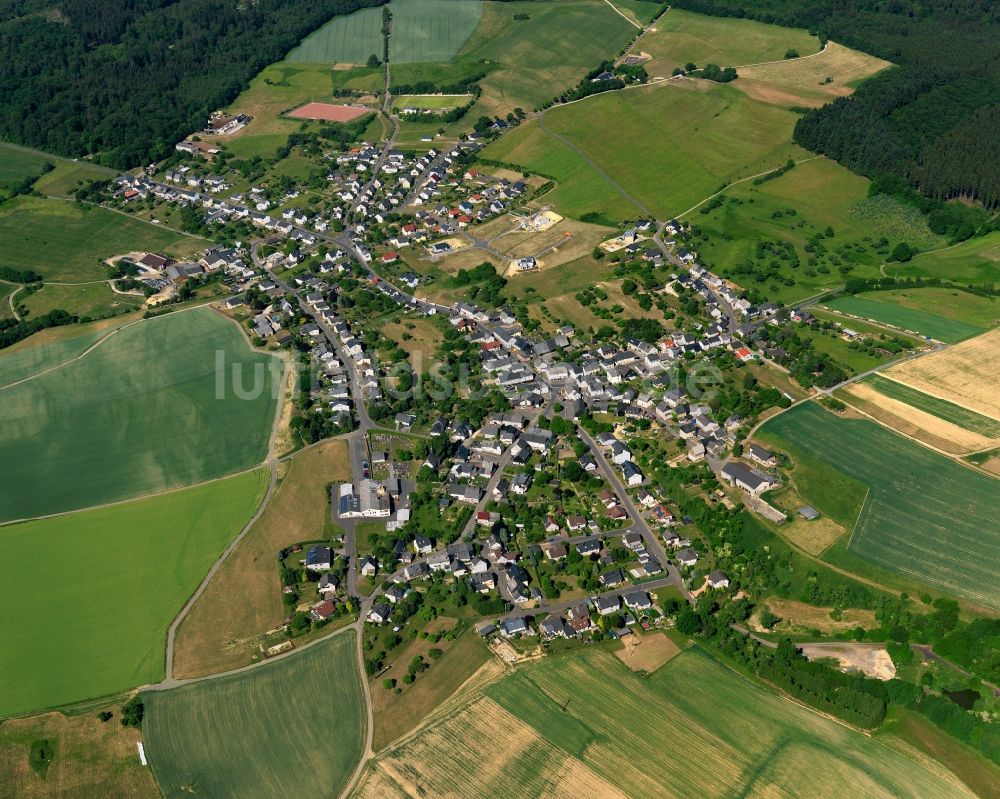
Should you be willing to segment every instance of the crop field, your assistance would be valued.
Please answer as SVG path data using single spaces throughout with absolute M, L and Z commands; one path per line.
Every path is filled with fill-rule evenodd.
M 270 355 L 250 350 L 236 325 L 210 309 L 195 309 L 148 320 L 117 332 L 78 361 L 0 389 L 4 413 L 0 423 L 0 476 L 6 488 L 0 497 L 0 520 L 21 519 L 99 505 L 169 488 L 188 485 L 243 470 L 262 461 L 267 451 L 275 408 L 280 361 Z
M 305 38 L 299 46 L 289 52 L 286 60 L 295 63 L 340 63 L 365 64 L 370 55 L 374 55 L 381 60 L 383 54 L 382 25 L 382 7 L 373 7 L 362 9 L 346 16 L 337 16 Z
M 1000 341 L 1000 329 L 995 329 L 981 335 L 952 346 L 945 350 L 891 367 L 885 372 L 886 376 L 932 396 L 963 406 L 995 419 L 1000 419 L 1000 394 L 996 387 L 996 354 Z
M 789 142 L 794 116 L 784 109 L 754 101 L 734 88 L 718 84 L 708 86 L 699 81 L 616 92 L 607 92 L 586 101 L 552 109 L 544 118 L 543 128 L 569 141 L 628 193 L 646 206 L 658 219 L 676 216 L 720 189 L 723 184 L 782 165 L 791 156 L 801 151 Z M 608 146 L 612 142 L 627 142 L 628 146 Z M 557 141 L 558 148 L 569 149 L 567 145 Z
M 830 159 L 812 157 L 780 176 L 758 184 L 750 180 L 729 189 L 715 208 L 705 206 L 686 217 L 703 231 L 702 237 L 693 244 L 703 261 L 744 286 L 757 285 L 771 299 L 791 303 L 844 283 L 841 266 L 848 266 L 850 277 L 878 277 L 880 264 L 889 252 L 877 252 L 876 242 L 884 236 L 891 241 L 905 240 L 933 247 L 944 240 L 930 232 L 925 219 L 904 204 L 890 198 L 867 198 L 869 181 L 854 174 Z M 776 259 L 768 253 L 756 258 L 757 242 L 786 242 L 793 247 L 799 263 Z M 805 249 L 818 235 L 825 251 L 810 252 Z M 752 261 L 752 274 L 737 273 L 738 266 Z
M 210 246 L 208 240 L 187 236 L 146 223 L 104 208 L 30 196 L 19 196 L 0 205 L 0 246 L 6 263 L 17 268 L 31 269 L 51 281 L 80 282 L 106 278 L 108 270 L 99 262 L 111 256 L 133 251 L 152 251 L 177 257 L 188 255 Z
M 787 106 L 817 107 L 831 101 L 837 97 L 851 94 L 858 82 L 890 66 L 889 62 L 830 41 L 823 52 L 804 58 L 784 60 L 740 68 L 736 86 L 756 99 Z M 808 55 L 800 50 L 800 55 Z
M 867 420 L 837 418 L 814 403 L 807 403 L 771 419 L 759 432 L 767 442 L 792 454 L 793 461 L 800 452 L 868 486 L 869 491 L 849 541 L 848 550 L 887 570 L 988 607 L 1000 608 L 1000 531 L 995 522 L 1000 502 L 1000 481 L 976 472 Z M 797 490 L 808 500 L 813 501 L 814 485 L 808 481 L 797 481 Z M 815 505 L 824 511 L 829 505 L 829 499 Z
M 955 319 L 950 319 L 936 313 L 883 300 L 881 293 L 873 293 L 866 296 L 859 295 L 839 297 L 831 301 L 824 302 L 824 306 L 832 310 L 884 323 L 906 330 L 914 331 L 933 339 L 947 343 L 954 343 L 978 334 L 986 329 Z
M 666 5 L 655 0 L 614 0 L 615 7 L 621 12 L 639 24 L 647 24 L 655 18 Z
M 329 496 L 325 487 L 331 482 L 350 479 L 350 468 L 345 441 L 331 441 L 297 453 L 262 515 L 222 565 L 178 628 L 175 641 L 174 672 L 180 678 L 198 677 L 247 665 L 254 651 L 260 634 L 273 628 L 284 619 L 286 611 L 281 600 L 279 573 L 274 558 L 277 550 L 296 542 L 315 539 L 323 534 L 330 516 Z M 229 600 L 234 596 L 241 597 L 237 604 Z
M 355 655 L 354 631 L 339 633 L 305 651 L 242 673 L 167 691 L 143 693 L 146 711 L 143 726 L 145 750 L 160 789 L 167 799 L 180 799 L 193 793 L 203 797 L 337 796 L 350 776 L 362 753 L 365 730 L 364 704 Z
M 0 652 L 0 716 L 67 704 L 109 694 L 163 679 L 165 630 L 218 556 L 255 512 L 267 488 L 267 471 L 257 470 L 239 476 L 149 498 L 0 528 L 0 559 L 6 564 L 21 564 L 22 568 L 11 568 L 0 586 L 0 604 L 6 609 L 0 620 L 0 633 L 6 643 Z M 44 591 L 40 591 L 39 556 L 44 557 Z
M 34 178 L 42 174 L 47 163 L 53 163 L 55 159 L 51 159 L 44 153 L 0 142 L 0 185 L 19 182 L 28 178 Z
M 447 61 L 455 57 L 476 28 L 483 13 L 484 3 L 480 0 L 394 0 L 390 6 L 393 17 L 390 44 L 390 59 L 391 63 L 438 62 Z
M 838 797 L 848 795 L 876 797 L 972 796 L 951 774 L 906 748 L 887 746 L 764 690 L 696 648 L 681 652 L 647 678 L 636 675 L 607 650 L 594 649 L 571 657 L 552 657 L 527 665 L 438 714 L 415 735 L 381 753 L 367 770 L 353 796 L 363 799 L 392 797 L 492 795 L 574 797 L 783 796 Z M 496 730 L 503 730 L 504 746 L 496 746 Z
M 465 94 L 431 94 L 427 95 L 404 95 L 396 97 L 393 104 L 395 109 L 412 108 L 433 111 L 448 110 L 465 104 L 471 99 L 471 95 Z
M 683 67 L 690 62 L 700 67 L 713 62 L 720 66 L 736 66 L 782 59 L 788 50 L 796 49 L 802 57 L 818 52 L 821 47 L 819 40 L 805 31 L 743 19 L 708 16 L 671 8 L 657 23 L 654 31 L 649 32 L 634 49 L 649 54 L 653 60 L 644 65 L 651 75 L 669 76 L 675 67 Z
M 983 415 L 969 409 L 929 395 L 898 382 L 879 375 L 872 375 L 864 380 L 864 383 L 873 387 L 879 392 L 960 427 L 989 438 L 1000 438 L 1000 421 Z

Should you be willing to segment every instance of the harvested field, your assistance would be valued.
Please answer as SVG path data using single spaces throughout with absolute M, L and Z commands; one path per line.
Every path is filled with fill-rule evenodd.
M 870 417 L 887 425 L 903 434 L 949 454 L 964 454 L 988 448 L 996 443 L 996 439 L 986 437 L 965 429 L 883 393 L 866 381 L 850 385 L 836 395 Z
M 281 598 L 279 574 L 273 554 L 280 548 L 302 540 L 314 539 L 322 535 L 330 513 L 327 483 L 349 479 L 350 471 L 346 442 L 331 441 L 303 450 L 294 456 L 288 471 L 261 517 L 220 568 L 178 629 L 175 644 L 174 673 L 179 678 L 198 677 L 246 665 L 256 648 L 257 636 L 279 624 L 286 614 Z M 240 596 L 240 602 L 229 601 L 234 596 Z
M 170 690 L 144 692 L 145 716 L 143 727 L 147 757 L 162 793 L 169 799 L 185 797 L 195 793 L 200 797 L 235 797 L 336 796 L 347 781 L 362 753 L 365 728 L 364 704 L 355 655 L 355 632 L 349 629 L 293 655 L 235 675 Z
M 840 418 L 810 401 L 769 420 L 758 432 L 758 438 L 768 445 L 787 451 L 795 461 L 819 460 L 827 469 L 815 473 L 823 481 L 796 478 L 796 490 L 813 505 L 832 515 L 838 507 L 838 492 L 830 492 L 831 480 L 824 477 L 826 470 L 869 488 L 848 545 L 849 551 L 893 573 L 986 606 L 1000 609 L 1000 528 L 995 524 L 1000 504 L 1000 482 L 869 421 Z
M 120 701 L 107 707 L 115 716 L 107 723 L 96 718 L 101 706 L 81 715 L 67 716 L 60 713 L 50 713 L 28 718 L 7 720 L 0 725 L 0 797 L 23 799 L 50 799 L 54 797 L 79 797 L 94 796 L 95 786 L 100 786 L 100 795 L 120 799 L 145 799 L 158 794 L 152 773 L 139 762 L 136 744 L 142 737 L 140 730 L 119 724 Z M 53 744 L 54 756 L 43 779 L 29 766 L 29 754 L 32 742 L 49 739 Z
M 623 639 L 623 647 L 615 652 L 615 656 L 634 672 L 645 673 L 651 673 L 667 662 L 681 651 L 677 645 L 663 633 L 657 632 L 649 632 L 642 635 L 630 635 Z
M 288 113 L 288 116 L 299 119 L 321 120 L 325 121 L 344 122 L 352 120 L 371 112 L 370 108 L 315 102 L 310 102 Z
M 945 350 L 894 366 L 884 372 L 885 376 L 930 395 L 1000 421 L 1000 391 L 997 391 L 996 354 L 1000 345 L 1000 329 L 995 329 L 981 335 L 952 346 Z
M 352 796 L 367 799 L 390 797 L 464 797 L 481 794 L 518 798 L 543 796 L 658 797 L 790 796 L 941 797 L 972 796 L 948 771 L 904 748 L 892 748 L 760 688 L 698 649 L 685 650 L 648 677 L 635 674 L 605 649 L 594 648 L 571 657 L 550 657 L 524 665 L 482 689 L 466 685 L 464 702 L 453 701 L 407 738 L 372 760 Z M 504 746 L 496 746 L 497 730 L 503 730 Z
M 851 94 L 856 83 L 890 66 L 889 62 L 830 41 L 823 52 L 804 58 L 782 60 L 771 63 L 739 67 L 739 81 L 734 84 L 755 99 L 780 105 L 818 107 L 838 97 Z

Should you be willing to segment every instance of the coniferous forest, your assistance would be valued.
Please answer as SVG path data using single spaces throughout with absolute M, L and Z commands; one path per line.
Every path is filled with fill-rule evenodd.
M 889 174 L 899 176 L 924 194 L 937 199 L 971 198 L 993 209 L 1000 206 L 1000 56 L 1000 4 L 986 0 L 677 0 L 676 7 L 712 15 L 744 17 L 811 30 L 820 36 L 898 64 L 862 84 L 853 95 L 804 114 L 796 126 L 795 140 L 809 149 L 830 156 L 856 172 L 871 177 Z
M 231 101 L 265 65 L 281 59 L 300 39 L 332 17 L 379 4 L 380 0 L 102 0 L 0 0 L 0 138 L 72 157 L 95 153 L 101 163 L 121 169 L 165 157 L 177 140 L 203 125 L 208 114 Z

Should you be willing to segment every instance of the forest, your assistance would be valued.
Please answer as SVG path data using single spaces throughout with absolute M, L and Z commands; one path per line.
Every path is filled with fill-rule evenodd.
M 62 0 L 57 6 L 50 0 L 0 0 L 0 135 L 2 139 L 74 157 L 93 155 L 101 164 L 124 169 L 165 157 L 179 139 L 203 126 L 210 112 L 230 103 L 263 67 L 280 59 L 307 34 L 331 18 L 382 3 L 378 0 L 258 0 L 252 4 L 231 0 Z
M 807 29 L 819 36 L 894 62 L 896 66 L 864 82 L 853 95 L 803 113 L 794 130 L 796 141 L 811 150 L 828 155 L 858 173 L 870 177 L 888 174 L 899 176 L 928 197 L 943 200 L 956 198 L 973 199 L 994 210 L 1000 205 L 1000 90 L 1000 6 L 988 0 L 838 0 L 678 0 L 677 7 L 711 15 L 753 18 L 760 21 Z

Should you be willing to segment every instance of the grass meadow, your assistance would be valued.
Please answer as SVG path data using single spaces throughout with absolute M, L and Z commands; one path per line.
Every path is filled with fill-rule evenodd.
M 671 8 L 656 24 L 655 29 L 644 37 L 636 49 L 654 57 L 645 66 L 651 75 L 669 76 L 675 67 L 683 67 L 689 62 L 701 67 L 710 62 L 721 66 L 735 66 L 781 60 L 788 50 L 794 49 L 802 56 L 816 53 L 822 48 L 818 38 L 805 31 L 743 19 L 708 16 Z
M 340 633 L 304 651 L 243 673 L 167 691 L 143 693 L 146 714 L 143 725 L 145 750 L 160 789 L 167 799 L 180 798 L 196 793 L 199 797 L 216 797 L 337 796 L 347 781 L 362 753 L 365 730 L 364 704 L 355 655 L 354 631 Z
M 42 174 L 45 169 L 46 165 L 55 161 L 44 153 L 13 145 L 0 142 L 0 185 L 19 182 L 29 178 L 34 178 Z
M 894 264 L 887 266 L 887 273 L 901 277 L 913 276 L 930 277 L 945 277 L 957 282 L 979 284 L 1000 282 L 1000 232 L 993 232 L 984 236 L 973 238 L 959 244 L 919 254 L 906 264 Z
M 382 27 L 382 7 L 373 7 L 362 9 L 346 16 L 337 16 L 305 38 L 298 47 L 289 52 L 287 60 L 294 63 L 340 63 L 365 64 L 371 54 L 381 59 L 383 54 Z
M 907 305 L 894 301 L 894 296 L 880 292 L 863 295 L 844 296 L 825 302 L 824 306 L 832 310 L 880 322 L 914 332 L 945 343 L 954 343 L 985 332 L 986 328 L 957 319 L 948 317 L 926 308 Z M 961 298 L 955 310 L 961 314 Z M 973 295 L 964 295 L 970 297 L 970 305 L 977 299 Z M 936 303 L 928 307 L 939 308 Z
M 34 189 L 43 194 L 53 197 L 69 197 L 79 188 L 95 180 L 105 180 L 113 178 L 117 173 L 113 170 L 83 161 L 57 160 L 53 159 L 55 168 L 41 176 L 34 184 Z
M 378 755 L 352 796 L 364 799 L 434 795 L 572 796 L 715 797 L 740 796 L 838 797 L 848 795 L 876 797 L 972 796 L 952 777 L 906 748 L 890 747 L 763 689 L 698 649 L 687 649 L 645 678 L 634 673 L 605 648 L 594 648 L 570 657 L 553 656 L 522 667 L 439 713 L 414 736 Z
M 47 284 L 37 291 L 29 294 L 21 294 L 15 299 L 28 310 L 29 318 L 36 318 L 54 309 L 61 309 L 82 318 L 102 318 L 140 309 L 145 305 L 143 296 L 116 293 L 107 282 L 102 281 L 80 285 L 69 285 Z
M 224 548 L 249 520 L 262 500 L 268 481 L 266 470 L 258 470 L 227 479 L 136 501 L 0 528 L 0 561 L 10 566 L 0 588 L 0 632 L 6 645 L 0 651 L 0 717 L 102 696 L 163 679 L 166 628 Z
M 848 551 L 882 568 L 911 580 L 995 609 L 1000 609 L 1000 532 L 995 521 L 1000 502 L 1000 482 L 896 434 L 869 420 L 840 418 L 809 402 L 770 419 L 757 434 L 768 444 L 787 451 L 795 461 L 798 457 L 813 458 L 867 486 L 869 490 L 847 546 Z M 800 494 L 830 516 L 838 497 L 818 498 L 829 487 L 807 480 L 796 480 L 796 487 Z
M 586 101 L 552 109 L 544 118 L 543 129 L 562 138 L 554 141 L 540 140 L 545 148 L 535 155 L 538 170 L 560 177 L 553 167 L 561 161 L 583 162 L 591 181 L 607 182 L 592 164 L 659 218 L 669 218 L 681 213 L 734 180 L 779 166 L 799 151 L 790 141 L 794 115 L 783 109 L 755 101 L 729 86 L 689 83 L 604 93 Z M 484 150 L 484 156 L 521 163 L 517 157 L 504 159 L 501 152 L 509 146 L 502 141 Z M 618 206 L 631 206 L 622 198 Z
M 108 257 L 132 251 L 152 251 L 177 257 L 190 255 L 208 246 L 207 240 L 184 235 L 152 225 L 104 208 L 32 196 L 19 196 L 0 205 L 0 246 L 6 263 L 16 268 L 30 269 L 42 275 L 47 281 L 68 282 L 82 282 L 106 278 L 108 272 L 101 262 Z
M 246 469 L 262 461 L 267 451 L 276 403 L 275 381 L 280 373 L 277 358 L 250 350 L 236 325 L 210 309 L 196 309 L 147 320 L 114 334 L 80 360 L 0 390 L 4 413 L 0 423 L 0 476 L 6 488 L 0 498 L 0 520 L 20 519 L 89 507 L 210 479 Z M 260 378 L 261 394 L 251 399 L 239 399 L 231 379 L 233 365 L 242 370 L 245 391 L 252 391 L 255 371 Z M 223 371 L 217 371 L 217 357 L 226 359 Z M 220 380 L 224 393 L 216 395 Z
M 946 400 L 940 399 L 890 379 L 875 374 L 865 378 L 864 383 L 874 388 L 880 393 L 897 400 L 963 428 L 990 438 L 1000 438 L 1000 421 L 991 418 Z

